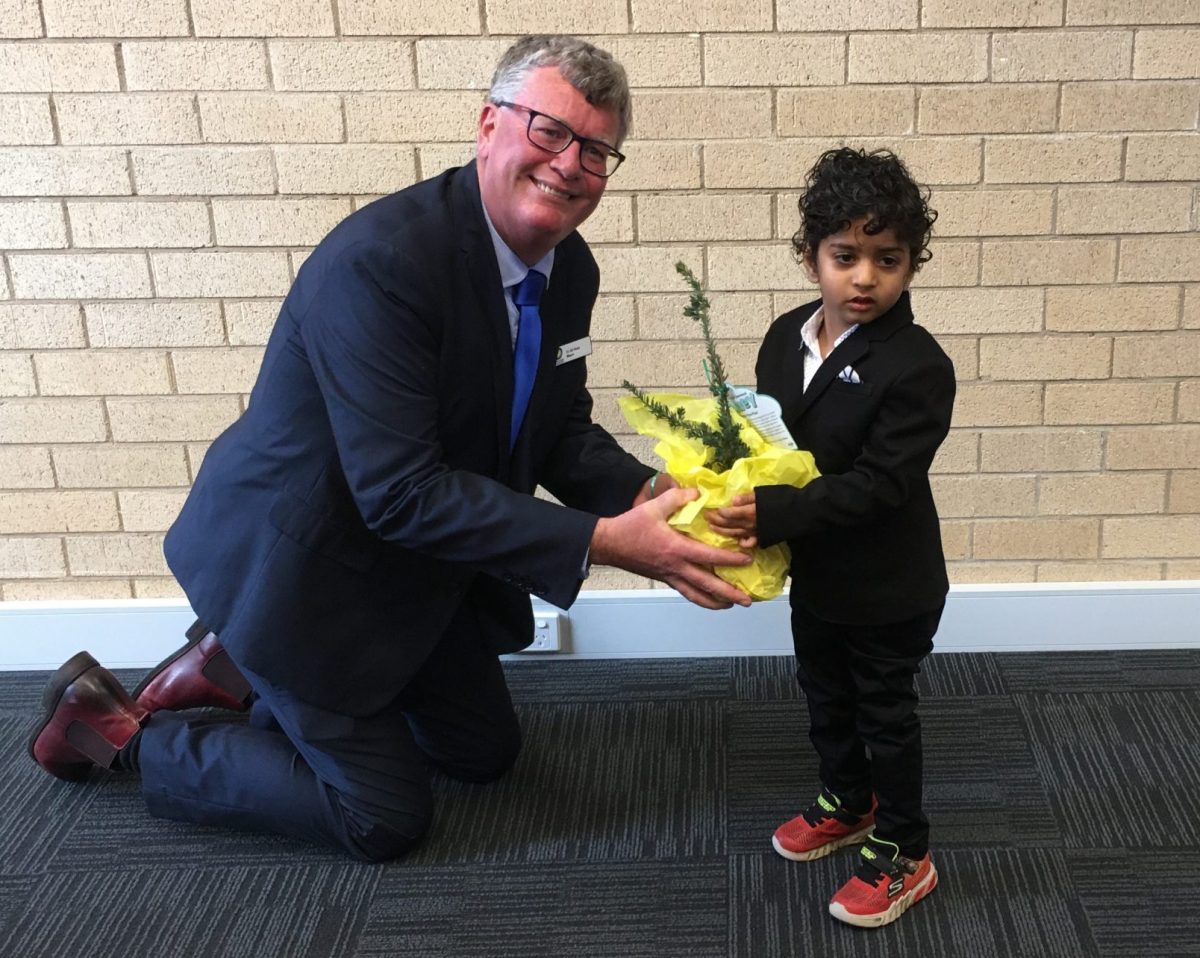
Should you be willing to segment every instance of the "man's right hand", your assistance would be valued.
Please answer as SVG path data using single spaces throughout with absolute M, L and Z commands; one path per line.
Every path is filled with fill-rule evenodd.
M 670 527 L 666 520 L 699 494 L 697 490 L 674 488 L 618 516 L 599 519 L 591 540 L 589 556 L 591 562 L 614 566 L 664 582 L 693 603 L 709 609 L 723 609 L 735 604 L 749 607 L 751 600 L 748 595 L 718 577 L 710 567 L 722 565 L 739 566 L 749 564 L 751 557 L 745 553 L 708 546 L 690 538 Z

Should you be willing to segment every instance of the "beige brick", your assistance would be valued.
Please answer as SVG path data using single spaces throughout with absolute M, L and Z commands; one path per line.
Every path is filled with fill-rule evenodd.
M 50 115 L 49 99 L 44 95 L 16 95 L 12 96 L 0 96 L 0 145 L 41 145 L 54 143 L 55 137 Z
M 269 296 L 286 294 L 291 278 L 286 253 L 273 251 L 201 251 L 152 253 L 151 258 L 158 295 L 165 297 L 216 297 Z
M 1182 327 L 1192 329 L 1200 329 L 1200 287 L 1190 287 L 1186 289 L 1184 303 Z
M 1200 330 L 1171 333 L 1161 333 L 1155 336 L 1118 337 L 1114 343 L 1113 376 L 1125 378 L 1186 377 L 1200 377 Z
M 74 245 L 82 248 L 129 247 L 135 248 L 158 247 L 200 247 L 213 245 L 207 208 L 203 202 L 134 202 L 68 201 L 68 209 Z
M 646 191 L 676 189 L 695 189 L 701 187 L 701 146 L 696 143 L 649 142 L 639 140 L 624 148 L 628 158 L 611 181 L 612 188 L 633 191 Z
M 675 262 L 681 260 L 697 269 L 702 260 L 701 251 L 696 248 L 658 248 L 654 247 L 622 248 L 609 247 L 592 250 L 600 267 L 601 289 L 609 293 L 671 291 L 679 290 L 683 284 L 674 267 Z
M 1113 518 L 1104 520 L 1102 554 L 1106 558 L 1195 558 L 1200 537 L 1200 516 L 1172 516 L 1164 517 Z
M 843 83 L 845 67 L 844 41 L 840 36 L 768 35 L 707 36 L 704 40 L 706 84 L 712 86 L 799 86 L 834 85 Z
M 1186 381 L 1180 384 L 1179 407 L 1177 419 L 1182 422 L 1200 422 L 1200 382 L 1194 381 Z
M 700 397 L 706 383 L 703 363 L 703 351 L 693 342 L 678 343 L 659 342 L 649 351 L 644 343 L 626 342 L 622 343 L 606 343 L 589 357 L 589 383 L 599 387 L 616 387 L 627 379 L 648 390 L 682 391 Z M 720 351 L 730 382 L 751 384 L 758 343 L 721 341 Z
M 1120 263 L 1117 276 L 1120 282 L 1157 282 L 1200 281 L 1200 235 L 1194 234 L 1189 236 L 1171 237 L 1128 237 L 1121 240 Z
M 632 242 L 634 238 L 633 201 L 630 196 L 606 195 L 603 201 L 592 215 L 580 226 L 580 233 L 589 244 L 600 243 L 625 243 Z
M 1054 80 L 1117 79 L 1128 78 L 1131 71 L 1133 36 L 1131 31 L 1104 31 L 1033 31 L 994 34 L 992 40 L 992 81 L 999 82 Z
M 124 151 L 115 149 L 91 148 L 0 148 L 0 169 L 5 170 L 0 182 L 0 196 L 102 195 L 128 195 L 131 189 Z
M 961 428 L 972 427 L 1033 425 L 1041 422 L 1042 408 L 1042 386 L 1035 384 L 960 383 L 957 392 L 952 425 Z
M 855 135 L 862 136 L 906 134 L 915 129 L 915 92 L 912 87 L 860 85 L 777 91 L 776 108 L 778 132 L 781 136 Z M 742 136 L 758 135 L 756 131 L 746 130 Z
M 84 445 L 66 445 L 55 447 L 52 451 L 54 465 L 60 487 L 68 488 L 114 488 L 180 486 L 189 483 L 189 474 L 183 446 L 160 443 L 152 445 L 92 443 Z
M 219 143 L 289 143 L 340 142 L 344 138 L 340 100 L 336 95 L 248 93 L 202 93 L 197 96 L 204 141 Z
M 1051 288 L 1046 291 L 1046 329 L 1060 331 L 1129 331 L 1175 329 L 1178 324 L 1180 292 L 1177 287 L 1138 286 L 1134 287 L 1103 286 L 1099 287 L 1065 287 Z
M 121 526 L 126 532 L 165 532 L 178 516 L 187 495 L 187 489 L 155 489 L 151 490 L 122 491 L 118 493 Z
M 949 579 L 952 584 L 974 585 L 981 584 L 1022 583 L 1032 582 L 1036 574 L 1037 563 L 1029 562 L 966 562 L 949 564 L 947 570 Z
M 174 578 L 167 576 L 162 577 L 146 578 L 137 577 L 132 580 L 134 597 L 139 599 L 180 598 L 185 597 L 182 588 Z
M 788 289 L 803 285 L 811 287 L 798 263 L 793 258 L 789 247 L 776 243 L 768 245 L 710 246 L 708 262 L 708 289 L 736 291 Z M 699 260 L 687 260 L 694 265 Z
M 241 200 L 213 200 L 212 207 L 217 243 L 224 246 L 272 246 L 315 245 L 335 226 L 351 212 L 349 199 L 304 198 L 297 199 Z
M 635 94 L 633 108 L 634 116 L 631 149 L 635 149 L 643 131 L 649 136 L 658 139 L 703 139 L 744 138 L 750 136 L 770 136 L 772 131 L 772 104 L 770 91 L 729 90 L 681 91 L 659 91 Z
M 275 178 L 270 150 L 266 148 L 199 148 L 136 149 L 132 151 L 132 165 L 138 193 L 148 195 L 192 195 L 270 193 L 275 192 Z
M 930 473 L 943 475 L 948 474 L 973 473 L 978 471 L 980 437 L 980 433 L 968 430 L 956 429 L 951 431 L 940 447 L 931 466 Z
M 1062 25 L 1062 0 L 924 0 L 921 12 L 921 27 L 937 28 L 1000 27 L 1054 27 Z M 879 29 L 893 29 L 894 25 L 884 23 Z
M 1107 382 L 1103 383 L 1055 383 L 1047 386 L 1045 422 L 1056 425 L 1144 423 L 1171 422 L 1175 388 L 1169 383 L 1141 383 Z
M 53 201 L 21 202 L 0 203 L 0 248 L 7 250 L 28 250 L 65 248 L 67 244 L 66 226 L 61 203 Z
M 432 142 L 471 141 L 475 138 L 482 100 L 477 92 L 422 92 L 378 94 L 350 94 L 345 97 L 347 139 L 351 142 Z
M 594 341 L 612 341 L 631 340 L 636 336 L 637 320 L 634 296 L 608 295 L 599 297 L 593 311 L 590 326 L 590 335 Z
M 158 399 L 142 398 L 115 398 L 107 401 L 113 439 L 117 442 L 126 442 L 212 440 L 240 415 L 241 407 L 237 397 L 232 395 L 217 396 L 175 397 Z
M 628 15 L 625 0 L 599 0 L 586 4 L 547 4 L 532 0 L 489 0 L 487 7 L 488 30 L 494 33 L 519 35 L 523 33 L 616 34 L 629 32 Z
M 121 89 L 113 43 L 39 43 L 35 44 L 0 44 L 0 92 L 116 91 Z
M 1113 473 L 1090 476 L 1065 475 L 1042 477 L 1039 481 L 1038 512 L 1047 515 L 1106 515 L 1159 513 L 1163 512 L 1166 499 L 1166 475 L 1162 473 Z
M 777 0 L 777 26 L 778 31 L 824 31 L 889 31 L 912 30 L 918 27 L 918 0 Z
M 1026 335 L 1019 336 L 989 336 L 982 339 L 980 345 L 980 374 L 983 379 L 1041 381 L 1052 380 L 1103 379 L 1108 378 L 1113 344 L 1110 337 L 1089 335 Z
M 941 537 L 946 558 L 951 561 L 964 559 L 970 555 L 970 540 L 971 526 L 970 522 L 950 521 L 941 521 Z
M 0 0 L 0 38 L 30 38 L 43 36 L 38 0 Z
M 118 37 L 173 36 L 188 35 L 189 29 L 186 0 L 42 0 L 43 13 L 48 37 L 84 37 L 109 36 Z
M 93 347 L 104 348 L 202 346 L 223 345 L 224 335 L 219 304 L 215 302 L 161 301 L 151 302 L 92 303 L 85 306 L 85 318 L 89 341 Z
M 189 442 L 186 446 L 186 452 L 188 461 L 190 465 L 190 471 L 193 482 L 207 452 L 211 445 L 211 441 L 205 441 L 203 442 Z
M 1151 78 L 1167 78 L 1192 79 L 1196 77 L 1197 50 L 1200 50 L 1200 29 L 1138 29 L 1135 39 L 1133 66 L 1133 76 L 1138 79 Z M 1200 3 L 1197 3 L 1195 20 L 1200 20 Z
M 1157 562 L 1130 562 L 1095 561 L 1091 562 L 1057 562 L 1037 563 L 1037 582 L 1116 582 L 1157 580 L 1162 578 L 1162 564 Z
M 1051 139 L 1036 137 L 988 137 L 984 150 L 984 180 L 993 183 L 1020 183 L 1099 182 L 1117 180 L 1121 174 L 1122 141 L 1120 137 L 1069 135 Z
M 172 364 L 175 374 L 177 390 L 180 394 L 248 393 L 252 388 L 261 365 L 263 350 L 258 347 L 237 347 L 225 349 L 178 350 L 172 353 Z
M 1054 201 L 1053 189 L 979 189 L 970 191 L 954 190 L 938 190 L 931 196 L 931 204 L 939 213 L 935 230 L 941 237 L 968 236 L 1007 236 L 1040 235 L 1052 232 Z
M 1033 516 L 1037 510 L 1036 495 L 1036 479 L 1031 476 L 934 476 L 931 483 L 939 515 L 944 518 Z
M 279 192 L 283 194 L 326 194 L 389 193 L 403 188 L 416 182 L 415 158 L 411 147 L 391 145 L 344 145 L 340 146 L 278 146 L 275 151 L 279 180 Z
M 769 0 L 702 0 L 699 4 L 687 0 L 631 0 L 632 26 L 636 33 L 685 33 L 695 31 L 704 33 L 770 31 L 773 26 L 773 5 Z
M 1098 430 L 1071 429 L 986 431 L 981 434 L 981 467 L 984 472 L 1074 472 L 1100 469 L 1101 464 L 1103 434 Z
M 1180 232 L 1189 230 L 1192 205 L 1192 189 L 1185 186 L 1148 186 L 1144 187 L 1063 187 L 1059 189 L 1058 233 L 1125 233 Z
M 417 171 L 417 179 L 426 179 L 437 175 L 451 168 L 462 167 L 475 158 L 476 148 L 475 141 L 452 144 L 422 144 L 417 149 L 418 158 Z M 629 166 L 628 160 L 619 170 L 622 180 L 626 177 Z M 629 188 L 622 181 L 620 188 Z M 361 202 L 363 198 L 356 198 L 356 203 Z
M 258 37 L 281 36 L 331 36 L 336 33 L 331 0 L 290 0 L 286 3 L 229 4 L 223 0 L 190 0 L 196 37 L 217 36 L 241 36 Z
M 67 145 L 152 144 L 194 143 L 199 141 L 199 128 L 191 94 L 169 93 L 128 93 L 124 94 L 64 94 L 54 97 L 62 142 Z
M 145 253 L 37 253 L 10 255 L 9 260 L 15 294 L 19 298 L 37 299 L 94 298 L 138 298 L 152 295 Z
M 38 391 L 31 359 L 27 354 L 0 352 L 0 397 L 27 397 L 36 395 Z
M 717 241 L 771 239 L 771 199 L 768 195 L 737 193 L 727 194 L 703 193 L 699 194 L 651 194 L 638 197 L 638 234 L 641 241 Z
M 924 290 L 933 287 L 953 287 L 974 286 L 979 284 L 980 248 L 977 241 L 955 242 L 934 239 L 931 245 L 932 259 L 924 265 L 913 280 L 914 289 Z
M 57 537 L 0 537 L 0 578 L 54 578 L 63 576 L 67 572 L 61 540 Z M 5 597 L 10 598 L 6 585 Z
M 170 383 L 165 355 L 160 352 L 133 350 L 73 350 L 38 354 L 34 357 L 41 393 L 48 396 L 87 396 L 151 394 L 170 393 Z
M 34 446 L 0 445 L 0 489 L 50 488 L 56 485 L 49 452 L 46 448 Z
M 1165 570 L 1164 578 L 1170 580 L 1191 580 L 1200 579 L 1200 560 L 1180 560 L 1164 562 Z
M 635 88 L 697 86 L 702 84 L 702 43 L 700 35 L 664 36 L 658 35 L 638 36 L 622 34 L 591 38 L 594 43 L 610 52 L 625 69 L 631 86 Z M 753 4 L 761 4 L 765 0 L 753 0 Z M 696 15 L 703 18 L 703 13 L 697 10 Z M 688 31 L 697 29 L 689 26 Z
M 118 530 L 119 524 L 115 496 L 110 492 L 55 491 L 41 492 L 0 492 L 0 526 L 6 533 L 27 534 L 66 532 L 93 532 Z
M 125 579 L 87 579 L 74 577 L 58 580 L 39 580 L 11 581 L 3 584 L 3 596 L 6 601 L 45 601 L 127 599 L 132 597 L 129 581 Z
M 512 41 L 508 38 L 476 37 L 465 39 L 435 38 L 418 39 L 415 44 L 415 59 L 417 84 L 421 89 L 488 90 L 497 63 Z
M 975 523 L 973 531 L 973 556 L 978 559 L 1074 559 L 1095 558 L 1099 553 L 1100 520 L 1096 519 L 1027 518 L 1012 520 L 982 520 Z
M 1106 450 L 1106 464 L 1108 468 L 1121 470 L 1174 469 L 1194 468 L 1200 460 L 1200 426 L 1152 426 L 1115 429 L 1110 432 Z
M 121 45 L 127 89 L 132 90 L 263 90 L 269 87 L 266 50 L 261 40 L 186 40 L 182 41 L 129 41 Z
M 385 40 L 279 40 L 270 42 L 269 47 L 273 82 L 276 90 L 344 91 L 353 90 L 405 90 L 413 88 L 415 71 L 413 47 L 411 41 Z
M 481 33 L 480 6 L 475 0 L 449 0 L 436 4 L 397 3 L 392 0 L 338 0 L 339 21 L 342 35 L 387 35 L 410 36 L 474 35 Z M 496 33 L 503 33 L 491 22 L 490 29 Z M 516 33 L 525 33 L 525 28 L 519 28 Z
M 162 535 L 148 535 L 118 534 L 69 537 L 66 541 L 68 567 L 72 575 L 91 576 L 134 575 L 166 575 L 168 571 L 162 552 Z
M 1116 240 L 1036 240 L 984 241 L 982 249 L 982 276 L 984 284 L 1007 285 L 1051 285 L 1077 283 L 1104 283 L 1113 281 L 1116 265 Z
M 1086 25 L 1129 24 L 1136 25 L 1166 23 L 1194 23 L 1200 20 L 1200 0 L 1067 0 L 1066 25 Z
M 255 345 L 265 345 L 279 313 L 280 301 L 250 300 L 252 301 L 226 301 L 225 312 L 229 343 L 234 346 Z
M 1057 124 L 1058 88 L 1056 84 L 975 84 L 964 86 L 949 85 L 925 87 L 920 90 L 918 129 L 925 134 L 983 133 L 1033 133 L 1055 131 Z
M 1190 180 L 1200 179 L 1200 136 L 1195 133 L 1177 133 L 1179 134 L 1129 135 L 1125 178 L 1132 181 Z
M 61 399 L 31 398 L 27 399 L 0 400 L 0 433 L 7 443 L 97 442 L 107 438 L 102 405 L 97 399 Z
M 981 82 L 988 78 L 988 43 L 985 34 L 923 31 L 919 33 L 890 33 L 852 34 L 849 43 L 848 81 L 852 83 L 946 83 Z
M 0 304 L 0 349 L 33 349 L 81 347 L 86 345 L 79 306 L 72 303 L 57 304 Z
M 1169 482 L 1168 512 L 1175 513 L 1200 513 L 1200 470 L 1180 470 L 1172 473 Z
M 724 339 L 748 339 L 760 342 L 774 318 L 770 295 L 754 293 L 715 293 L 710 294 L 712 328 L 718 337 Z M 682 314 L 688 303 L 688 294 L 684 294 L 640 295 L 637 300 L 639 337 L 644 340 L 702 340 L 702 333 L 698 323 Z
M 1065 131 L 1189 130 L 1195 128 L 1198 86 L 1192 82 L 1142 81 L 1067 83 L 1063 85 L 1060 113 L 1060 128 Z

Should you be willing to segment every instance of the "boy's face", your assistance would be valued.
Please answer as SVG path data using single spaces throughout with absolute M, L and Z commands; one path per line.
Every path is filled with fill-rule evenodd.
M 911 253 L 908 245 L 900 241 L 890 228 L 871 236 L 863 230 L 869 218 L 863 217 L 852 222 L 846 230 L 829 236 L 820 241 L 815 259 L 806 256 L 805 265 L 809 279 L 819 285 L 823 304 L 823 317 L 830 334 L 835 338 L 852 326 L 871 322 L 888 311 L 908 287 L 914 273 Z

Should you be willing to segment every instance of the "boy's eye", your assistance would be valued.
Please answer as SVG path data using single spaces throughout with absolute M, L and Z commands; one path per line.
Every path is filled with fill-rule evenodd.
M 834 253 L 834 261 L 841 264 L 849 264 L 853 262 L 854 258 L 852 254 L 846 252 Z

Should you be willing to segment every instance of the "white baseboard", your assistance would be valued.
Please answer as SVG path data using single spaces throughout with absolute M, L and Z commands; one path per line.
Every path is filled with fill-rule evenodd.
M 942 652 L 1087 650 L 1097 649 L 1200 648 L 1200 585 L 1200 581 L 953 586 L 935 645 Z M 669 590 L 585 591 L 562 619 L 563 652 L 537 654 L 538 658 L 671 657 L 792 654 L 787 598 L 717 613 L 700 610 Z M 194 617 L 183 600 L 111 600 L 107 601 L 0 602 L 0 670 L 51 670 L 83 648 L 110 668 L 138 668 L 152 666 L 180 644 Z

